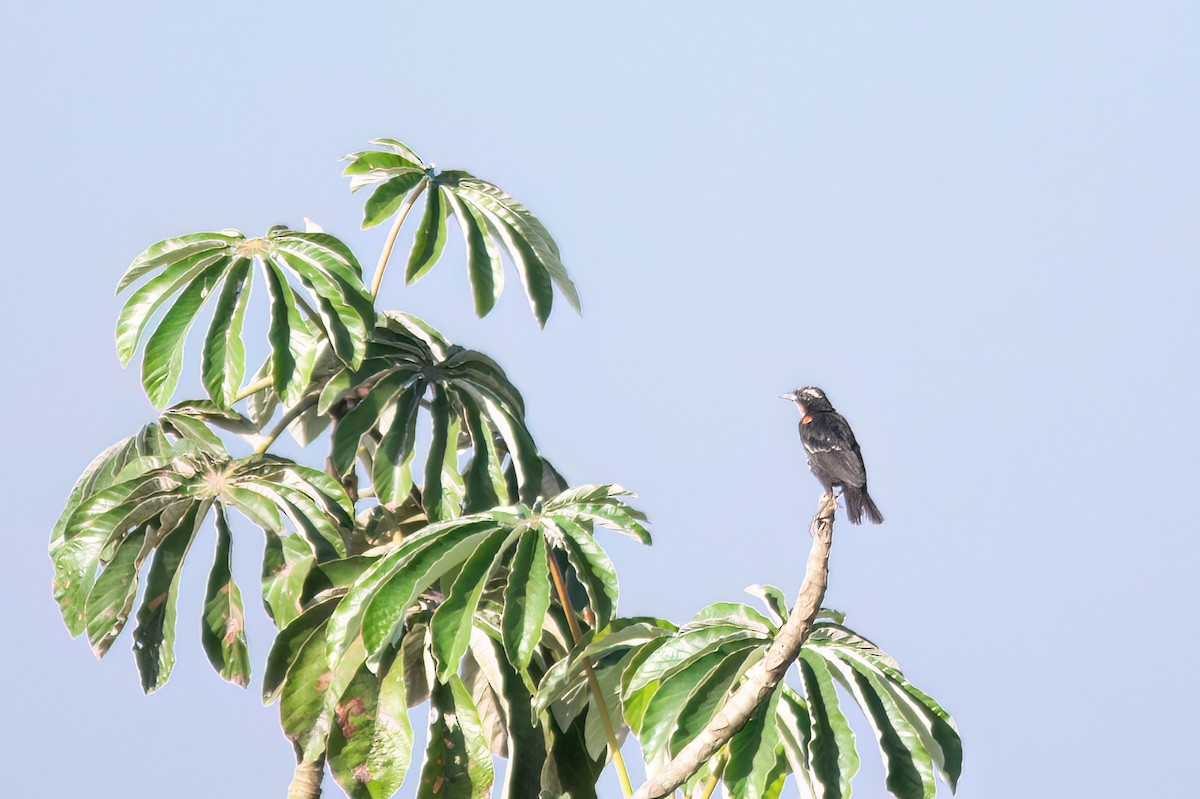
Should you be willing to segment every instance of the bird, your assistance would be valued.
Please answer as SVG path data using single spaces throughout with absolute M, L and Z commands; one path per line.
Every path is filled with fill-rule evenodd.
M 807 453 L 809 466 L 826 491 L 832 494 L 834 488 L 841 488 L 850 522 L 861 525 L 864 513 L 873 524 L 883 523 L 883 516 L 868 493 L 866 471 L 859 444 L 845 418 L 835 410 L 822 389 L 810 386 L 781 395 L 782 399 L 793 400 L 802 417 L 798 427 L 800 439 Z

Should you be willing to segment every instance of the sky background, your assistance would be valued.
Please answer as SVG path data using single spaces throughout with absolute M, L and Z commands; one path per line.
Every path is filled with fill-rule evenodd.
M 439 267 L 413 288 L 386 280 L 382 305 L 422 314 L 454 340 L 497 357 L 524 393 L 537 442 L 572 482 L 619 482 L 637 491 L 653 523 L 654 547 L 606 538 L 622 579 L 622 613 L 684 619 L 761 581 L 797 591 L 819 488 L 804 464 L 793 407 L 776 396 L 800 385 L 819 384 L 856 428 L 885 526 L 836 529 L 828 605 L 841 610 L 955 716 L 966 745 L 960 797 L 1193 795 L 1198 532 L 1195 479 L 1200 220 L 1200 6 L 1193 2 L 607 3 L 602 4 L 213 3 L 8 4 L 0 13 L 2 212 L 7 231 L 2 301 L 5 551 L 0 567 L 5 639 L 0 675 L 6 689 L 0 796 L 282 797 L 291 772 L 290 750 L 257 692 L 271 630 L 253 597 L 262 542 L 250 531 L 237 539 L 237 574 L 247 598 L 255 679 L 247 692 L 221 682 L 199 649 L 199 611 L 212 540 L 199 542 L 180 601 L 179 661 L 170 684 L 143 699 L 124 633 L 103 663 L 66 635 L 50 595 L 49 531 L 76 476 L 97 452 L 153 418 L 134 369 L 120 370 L 112 341 L 116 280 L 135 254 L 162 237 L 231 226 L 254 233 L 311 217 L 374 264 L 385 230 L 358 230 L 362 198 L 350 196 L 335 159 L 379 136 L 399 137 L 440 168 L 463 168 L 497 183 L 531 208 L 553 232 L 584 299 L 582 319 L 561 303 L 540 332 L 514 280 L 491 317 L 474 320 L 457 237 Z M 859 797 L 884 796 L 874 739 L 860 723 Z M 198 347 L 185 368 L 196 386 Z

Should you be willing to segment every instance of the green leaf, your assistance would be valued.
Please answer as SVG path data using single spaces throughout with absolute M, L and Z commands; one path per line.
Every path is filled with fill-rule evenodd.
M 493 234 L 499 237 L 520 274 L 536 316 L 543 326 L 549 314 L 552 299 L 551 283 L 555 284 L 577 313 L 580 307 L 578 294 L 563 265 L 557 245 L 540 221 L 520 203 L 493 184 L 461 171 L 442 172 L 440 180 L 461 199 L 472 206 L 485 218 Z
M 229 230 L 220 232 L 204 232 L 186 235 L 158 242 L 150 247 L 134 259 L 121 279 L 116 290 L 117 295 L 148 272 L 182 261 L 206 254 L 218 253 L 244 238 L 238 231 Z
M 308 445 L 324 432 L 324 431 L 333 421 L 330 416 L 318 413 L 316 407 L 310 407 L 288 424 L 287 429 L 295 441 L 303 447 Z
M 444 187 L 439 187 L 449 208 L 457 220 L 465 242 L 469 278 L 473 292 L 476 315 L 482 318 L 491 311 L 502 292 L 504 284 L 504 275 L 499 251 L 488 233 L 485 220 L 474 208 L 465 204 L 451 191 Z
M 542 785 L 542 774 L 547 758 L 547 736 L 536 715 L 531 710 L 531 700 L 524 681 L 516 672 L 504 654 L 502 644 L 477 628 L 472 631 L 469 654 L 463 665 L 463 682 L 472 688 L 472 698 L 479 710 L 481 721 L 491 736 L 493 754 L 508 758 L 502 797 L 538 796 Z
M 405 615 L 421 593 L 429 589 L 442 576 L 459 566 L 487 534 L 487 529 L 480 530 L 478 524 L 444 530 L 430 545 L 415 552 L 399 572 L 379 586 L 366 609 L 362 622 L 362 638 L 368 652 L 373 659 L 377 659 L 386 643 L 396 640 Z
M 528 504 L 535 502 L 540 495 L 541 489 L 542 464 L 533 441 L 522 420 L 515 417 L 492 397 L 470 383 L 463 382 L 457 385 L 464 392 L 468 394 L 499 432 L 509 450 L 519 483 L 520 500 Z
M 385 138 L 372 139 L 370 143 L 383 147 L 389 151 L 398 155 L 404 159 L 423 168 L 428 168 L 425 163 L 413 150 L 403 143 L 393 138 Z
M 198 274 L 180 294 L 178 299 L 163 317 L 158 326 L 147 341 L 144 355 L 142 381 L 148 396 L 156 408 L 164 407 L 168 403 L 181 375 L 184 341 L 197 314 L 213 288 L 224 276 L 227 260 L 223 259 Z
M 141 678 L 143 690 L 149 694 L 163 686 L 169 677 L 175 661 L 174 650 L 176 607 L 181 567 L 200 523 L 206 514 L 210 500 L 197 504 L 193 504 L 172 529 L 162 531 L 164 536 L 157 546 L 147 578 L 145 593 L 137 614 L 137 626 L 133 634 L 135 659 Z
M 401 785 L 409 764 L 413 743 L 413 735 L 407 712 L 407 698 L 402 657 L 396 657 L 388 670 L 378 678 L 363 666 L 337 704 L 328 742 L 329 765 L 334 778 L 352 799 L 385 799 L 393 795 Z
M 745 726 L 729 740 L 729 759 L 723 775 L 723 780 L 730 799 L 765 799 L 771 795 L 771 788 L 776 779 L 775 769 L 779 756 L 779 740 L 774 719 L 781 691 L 775 690 L 765 704 L 759 706 Z
M 547 269 L 539 260 L 535 251 L 528 241 L 522 235 L 520 230 L 510 226 L 501 218 L 491 213 L 485 206 L 475 205 L 487 219 L 491 233 L 500 239 L 514 265 L 523 284 L 530 307 L 540 326 L 544 327 L 550 315 L 553 304 L 553 285 Z
M 776 625 L 782 625 L 786 620 L 789 614 L 786 597 L 777 586 L 755 584 L 745 589 L 746 593 L 760 599 L 766 607 Z
M 551 603 L 549 566 L 545 542 L 540 532 L 529 530 L 522 535 L 512 562 L 504 595 L 504 607 L 502 619 L 502 636 L 506 652 L 511 662 L 521 671 L 528 668 L 535 648 L 540 640 L 547 611 Z
M 406 283 L 411 284 L 428 272 L 440 257 L 445 244 L 447 232 L 446 207 L 442 193 L 435 188 L 425 193 L 426 203 L 424 216 L 417 230 L 406 270 Z
M 776 727 L 785 760 L 792 771 L 799 786 L 807 790 L 809 796 L 816 796 L 809 769 L 809 743 L 811 732 L 811 724 L 807 708 L 802 698 L 788 685 L 784 683 L 780 690 L 780 700 L 776 710 Z
M 222 492 L 222 496 L 226 503 L 235 508 L 253 523 L 269 534 L 279 533 L 283 530 L 278 507 L 268 498 L 256 492 L 234 485 L 226 485 Z
M 627 691 L 634 692 L 656 680 L 666 679 L 672 674 L 689 667 L 690 663 L 719 649 L 745 641 L 761 645 L 766 643 L 765 637 L 755 631 L 733 624 L 715 624 L 694 627 L 688 624 L 643 662 L 630 682 Z
M 130 535 L 118 546 L 114 555 L 96 581 L 88 595 L 85 610 L 88 638 L 97 657 L 103 657 L 123 628 L 133 604 L 137 588 L 138 571 L 144 557 L 146 533 L 140 529 Z
M 351 162 L 343 169 L 343 175 L 363 175 L 375 172 L 381 172 L 387 174 L 402 174 L 407 171 L 424 172 L 424 167 L 419 160 L 412 157 L 406 157 L 393 152 L 362 151 L 345 156 L 342 160 Z
M 889 686 L 917 731 L 943 777 L 951 788 L 955 790 L 962 771 L 962 742 L 951 717 L 936 701 L 896 674 L 889 674 Z
M 678 714 L 675 729 L 669 732 L 669 748 L 672 755 L 676 754 L 702 731 L 722 704 L 735 685 L 735 681 L 744 668 L 754 647 L 730 651 L 722 650 L 725 657 L 716 661 L 715 665 L 695 683 L 695 687 L 688 695 Z M 699 670 L 698 660 L 688 671 Z
M 246 411 L 248 417 L 255 426 L 261 429 L 274 414 L 280 403 L 279 397 L 272 386 L 253 393 L 247 398 Z M 250 379 L 249 384 L 257 384 L 273 376 L 274 372 L 273 356 L 268 356 L 264 362 Z
M 470 513 L 482 511 L 501 504 L 500 497 L 507 494 L 500 457 L 497 452 L 492 431 L 485 425 L 477 408 L 469 397 L 462 397 L 468 431 L 472 446 L 472 456 L 464 473 L 464 481 L 466 505 L 465 512 Z
M 310 291 L 317 301 L 317 315 L 314 321 L 322 325 L 324 334 L 339 359 L 352 368 L 358 368 L 364 355 L 366 338 L 375 321 L 374 304 L 360 282 L 359 274 L 361 269 L 351 254 L 349 262 L 340 252 L 328 248 L 324 240 L 314 239 L 312 234 L 296 234 L 277 241 L 275 259 L 284 262 Z
M 94 585 L 106 544 L 112 540 L 118 541 L 122 532 L 140 527 L 177 501 L 168 493 L 180 484 L 156 471 L 107 487 L 81 501 L 62 529 L 62 538 L 51 548 L 54 567 L 53 596 L 60 606 L 65 624 L 73 637 L 79 635 L 87 627 L 86 600 Z M 136 469 L 136 460 L 129 467 Z
M 579 716 L 565 729 L 561 729 L 553 720 L 545 723 L 550 744 L 546 765 L 543 771 L 543 784 L 562 795 L 568 796 L 572 799 L 598 799 L 596 785 L 605 765 L 605 757 L 592 758 L 588 751 L 586 731 L 587 717 Z
M 438 668 L 437 678 L 443 682 L 458 670 L 459 664 L 468 647 L 480 598 L 493 571 L 498 568 L 519 536 L 508 529 L 498 529 L 488 535 L 476 548 L 463 565 L 441 605 L 434 611 L 431 621 L 431 651 Z
M 364 229 L 380 224 L 396 213 L 410 191 L 425 178 L 424 170 L 413 169 L 401 173 L 395 177 L 380 183 L 365 203 L 363 220 L 361 225 Z
M 296 744 L 302 762 L 312 762 L 324 752 L 331 719 L 326 696 L 330 684 L 332 671 L 326 655 L 325 634 L 329 610 L 317 606 L 296 619 L 278 639 L 269 659 L 264 680 L 264 691 L 276 689 L 280 698 L 280 720 L 285 736 Z M 272 664 L 286 659 L 290 654 L 290 663 L 280 678 L 278 665 L 273 671 Z M 292 628 L 296 628 L 295 634 L 291 635 Z
M 239 485 L 248 491 L 258 493 L 276 506 L 292 523 L 297 530 L 308 541 L 317 560 L 325 560 L 346 556 L 346 549 L 342 534 L 343 528 L 327 514 L 328 509 L 303 492 L 277 483 L 272 478 L 243 480 Z M 346 520 L 342 520 L 347 527 Z
M 431 415 L 431 442 L 426 464 L 425 479 L 422 489 L 422 504 L 428 517 L 433 521 L 440 521 L 453 516 L 446 511 L 443 501 L 443 467 L 449 443 L 450 414 L 451 410 L 449 399 L 443 389 L 435 384 L 432 388 Z
M 202 643 L 210 662 L 225 680 L 244 687 L 249 684 L 250 668 L 245 628 L 245 615 L 240 592 L 231 575 L 231 534 L 223 505 L 217 502 L 215 515 L 217 534 L 216 555 L 207 586 L 203 614 Z
M 728 657 L 724 651 L 715 650 L 694 660 L 686 668 L 661 678 L 659 688 L 650 699 L 641 720 L 639 739 L 648 758 L 654 757 L 662 747 L 666 745 L 678 727 L 678 719 L 698 685 Z
M 220 250 L 200 252 L 167 266 L 163 271 L 134 291 L 123 307 L 118 319 L 116 334 L 117 350 L 122 366 L 127 365 L 137 347 L 141 334 L 150 318 L 163 302 L 197 277 L 211 268 L 220 268 L 230 260 L 223 246 Z
M 434 683 L 431 696 L 429 740 L 416 799 L 485 799 L 489 796 L 494 777 L 490 754 L 478 715 L 470 696 L 460 679 L 454 674 L 448 684 Z
M 826 660 L 840 684 L 852 693 L 874 731 L 884 764 L 888 790 L 899 799 L 933 799 L 937 794 L 931 757 L 915 728 L 908 720 L 886 685 L 886 679 L 879 672 L 853 660 L 835 658 Z
M 611 560 L 589 532 L 573 522 L 563 520 L 555 526 L 563 531 L 564 550 L 573 569 L 588 596 L 589 605 L 595 614 L 597 627 L 606 625 L 611 621 L 617 605 L 619 591 L 617 573 Z
M 334 404 L 341 400 L 352 385 L 352 372 L 347 369 L 341 369 L 326 382 L 320 393 L 316 410 L 319 415 L 326 416 Z
M 221 406 L 229 407 L 242 384 L 245 374 L 245 352 L 241 337 L 249 298 L 252 273 L 250 260 L 243 258 L 235 261 L 229 270 L 215 309 L 203 350 L 202 367 L 203 384 L 210 397 Z
M 263 680 L 263 703 L 268 704 L 278 698 L 290 671 L 300 662 L 303 649 L 315 636 L 323 654 L 324 650 L 326 625 L 337 604 L 330 599 L 310 606 L 286 625 L 281 625 L 267 658 Z
M 264 269 L 271 309 L 268 336 L 271 348 L 273 388 L 286 405 L 293 405 L 297 400 L 293 378 L 300 353 L 293 351 L 292 329 L 303 324 L 292 291 L 280 269 L 268 261 Z
M 224 444 L 203 419 L 184 413 L 169 410 L 160 415 L 160 424 L 163 429 L 180 439 L 195 445 L 196 449 L 218 459 L 227 459 L 229 454 Z
M 811 723 L 810 756 L 810 770 L 819 799 L 839 799 L 850 796 L 850 780 L 859 767 L 859 759 L 855 747 L 853 732 L 841 711 L 831 675 L 823 659 L 811 650 L 802 650 L 798 663 L 807 699 Z
M 412 487 L 411 464 L 415 449 L 416 427 L 420 404 L 425 392 L 426 384 L 424 378 L 418 377 L 395 397 L 395 411 L 390 424 L 376 448 L 372 465 L 372 481 L 377 497 L 381 503 L 398 505 L 408 497 Z
M 385 407 L 392 404 L 399 393 L 407 384 L 415 370 L 398 369 L 384 375 L 354 409 L 345 415 L 338 423 L 333 435 L 331 458 L 337 474 L 347 474 L 353 464 L 361 437 L 373 427 L 377 426 L 379 418 Z
M 660 648 L 671 639 L 662 637 L 647 642 L 637 649 L 628 664 L 622 678 L 621 689 L 622 705 L 626 721 L 635 734 L 641 736 L 645 713 L 648 704 L 661 683 L 657 677 L 636 689 L 632 688 L 632 682 L 639 672 L 643 664 Z
M 301 613 L 303 592 L 305 582 L 315 563 L 315 557 L 310 548 L 301 537 L 290 535 L 280 536 L 269 532 L 264 553 L 262 575 L 262 587 L 263 599 L 269 615 L 277 627 L 282 629 Z
M 72 488 L 64 508 L 56 522 L 51 535 L 49 548 L 52 556 L 63 541 L 64 532 L 72 515 L 82 502 L 119 481 L 122 474 L 129 465 L 147 457 L 164 455 L 172 449 L 158 425 L 153 423 L 144 426 L 139 432 L 112 445 L 99 454 L 85 469 Z

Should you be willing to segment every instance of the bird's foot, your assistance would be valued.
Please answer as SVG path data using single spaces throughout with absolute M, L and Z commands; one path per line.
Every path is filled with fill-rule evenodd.
M 819 515 L 824 516 L 831 516 L 836 510 L 838 501 L 840 494 L 835 493 L 832 489 L 823 493 L 820 500 L 819 509 Z

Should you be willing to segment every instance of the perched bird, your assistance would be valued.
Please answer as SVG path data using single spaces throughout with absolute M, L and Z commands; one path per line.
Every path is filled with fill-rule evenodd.
M 827 492 L 832 493 L 833 487 L 841 488 L 845 499 L 849 521 L 860 525 L 864 511 L 872 523 L 883 523 L 883 517 L 868 493 L 865 467 L 860 448 L 848 423 L 833 407 L 822 390 L 815 387 L 805 387 L 780 396 L 795 403 L 802 417 L 798 427 L 800 438 L 807 453 L 810 468 Z

